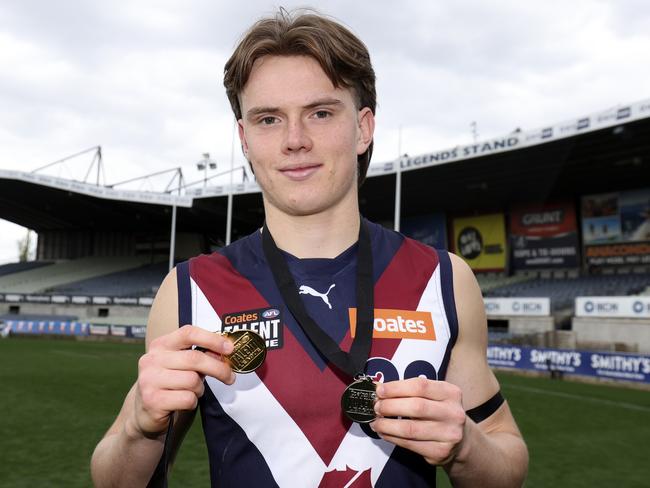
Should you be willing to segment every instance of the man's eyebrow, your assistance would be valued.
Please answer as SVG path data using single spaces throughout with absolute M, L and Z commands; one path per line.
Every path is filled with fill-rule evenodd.
M 327 98 L 318 99 L 302 107 L 306 109 L 311 109 L 320 106 L 324 106 L 341 105 L 342 101 L 340 99 L 329 97 L 325 97 Z
M 279 112 L 280 109 L 277 107 L 266 107 L 262 106 L 260 107 L 254 107 L 247 111 L 246 113 L 246 117 L 247 119 L 251 119 L 258 115 L 262 114 L 271 113 L 275 113 Z
M 246 112 L 246 118 L 251 119 L 258 115 L 263 114 L 271 114 L 276 113 L 280 111 L 280 107 L 264 106 L 254 107 L 250 109 Z M 304 109 L 312 109 L 316 107 L 323 106 L 333 106 L 340 105 L 343 103 L 340 99 L 329 97 L 325 97 L 327 98 L 318 99 L 302 107 Z

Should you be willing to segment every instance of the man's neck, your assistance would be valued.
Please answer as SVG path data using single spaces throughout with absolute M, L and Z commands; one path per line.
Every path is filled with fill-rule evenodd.
M 279 248 L 299 258 L 334 258 L 358 241 L 360 218 L 358 206 L 351 208 L 335 208 L 322 213 L 305 216 L 298 216 L 288 215 L 275 208 L 266 207 L 266 223 L 273 238 Z

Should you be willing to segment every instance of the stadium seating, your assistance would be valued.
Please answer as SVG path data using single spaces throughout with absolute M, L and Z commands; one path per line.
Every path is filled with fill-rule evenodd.
M 65 284 L 47 289 L 48 293 L 72 295 L 128 296 L 147 297 L 154 295 L 168 270 L 168 263 L 157 263 L 141 266 L 137 268 L 113 273 Z
M 49 265 L 54 263 L 50 261 L 27 261 L 25 262 L 19 262 L 0 265 L 0 277 L 3 276 L 38 268 Z
M 582 276 L 571 278 L 543 278 L 518 282 L 493 288 L 483 294 L 492 297 L 550 297 L 553 310 L 558 310 L 572 308 L 576 297 L 581 296 L 626 296 L 639 294 L 644 292 L 650 284 L 650 274 L 618 274 L 616 275 Z
M 524 275 L 520 275 L 506 276 L 501 273 L 482 273 L 475 276 L 484 295 L 492 290 L 506 286 L 531 280 L 534 278 Z
M 0 277 L 0 292 L 29 293 L 42 293 L 62 285 L 135 268 L 143 265 L 150 261 L 149 256 L 133 256 L 131 257 L 89 257 L 66 261 L 59 261 L 54 264 L 16 272 Z
M 74 321 L 78 320 L 78 316 L 74 315 L 36 314 L 0 314 L 0 322 L 13 321 L 24 321 L 26 322 L 31 321 L 36 322 L 65 321 Z

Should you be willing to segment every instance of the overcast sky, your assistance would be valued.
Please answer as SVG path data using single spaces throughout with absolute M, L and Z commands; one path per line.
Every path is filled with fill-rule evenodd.
M 3 0 L 0 4 L 0 168 L 30 170 L 93 146 L 102 145 L 107 184 L 181 165 L 188 182 L 202 177 L 194 165 L 208 151 L 222 170 L 245 163 L 237 145 L 233 152 L 233 119 L 222 85 L 222 68 L 241 34 L 254 20 L 274 11 L 278 4 L 266 1 L 170 0 L 91 1 Z M 532 129 L 619 105 L 650 98 L 650 2 L 643 0 L 589 0 L 530 2 L 500 0 L 446 2 L 366 0 L 311 3 L 346 24 L 368 44 L 377 76 L 378 105 L 374 163 L 392 160 L 398 155 L 401 126 L 401 151 L 414 155 L 472 141 L 471 122 L 476 121 L 480 140 L 506 134 L 517 128 Z M 0 263 L 17 260 L 16 241 L 24 230 L 0 220 Z M 57 167 L 48 173 L 83 180 L 93 156 L 89 154 Z M 306 3 L 284 2 L 287 9 Z

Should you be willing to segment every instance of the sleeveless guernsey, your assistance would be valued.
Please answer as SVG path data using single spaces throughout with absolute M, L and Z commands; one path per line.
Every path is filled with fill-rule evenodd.
M 215 332 L 249 327 L 266 337 L 268 352 L 264 365 L 253 374 L 238 374 L 235 384 L 228 386 L 210 377 L 206 378 L 206 391 L 200 401 L 201 415 L 209 454 L 212 487 L 356 487 L 435 486 L 435 469 L 420 456 L 382 440 L 368 427 L 349 422 L 341 413 L 340 400 L 343 391 L 351 381 L 328 363 L 312 345 L 284 304 L 265 260 L 260 232 L 256 232 L 215 253 L 199 256 L 177 266 L 180 324 L 192 324 Z M 370 356 L 366 364 L 366 373 L 383 382 L 421 376 L 443 380 L 457 334 L 451 265 L 447 251 L 438 251 L 368 221 L 373 251 L 375 290 L 375 322 Z M 334 259 L 299 259 L 284 253 L 308 312 L 322 328 L 347 351 L 354 336 L 355 312 L 356 256 L 357 248 L 356 244 Z

